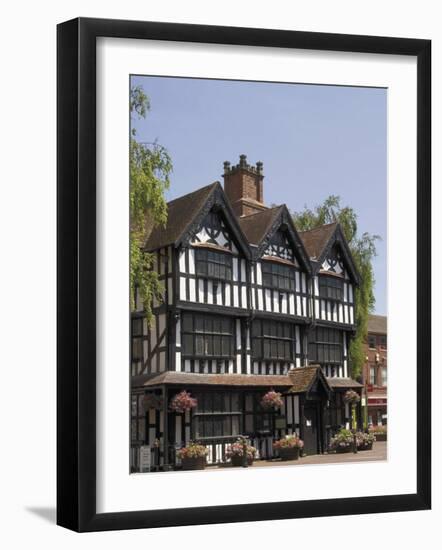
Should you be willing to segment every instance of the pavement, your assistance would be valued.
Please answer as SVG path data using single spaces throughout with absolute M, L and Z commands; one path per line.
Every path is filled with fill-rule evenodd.
M 348 453 L 338 454 L 334 453 L 318 455 L 313 455 L 301 457 L 297 460 L 287 461 L 281 461 L 280 459 L 264 460 L 258 460 L 253 463 L 252 467 L 290 466 L 314 464 L 349 463 L 354 463 L 372 461 L 382 461 L 387 460 L 387 442 L 375 442 L 371 451 L 359 451 L 356 453 Z M 221 467 L 231 467 L 228 465 L 215 465 L 206 467 L 207 471 Z

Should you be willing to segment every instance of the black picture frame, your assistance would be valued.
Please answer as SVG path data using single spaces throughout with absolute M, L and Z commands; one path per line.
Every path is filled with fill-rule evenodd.
M 334 34 L 151 22 L 79 18 L 58 25 L 57 128 L 58 230 L 57 259 L 57 347 L 57 524 L 79 532 L 250 521 L 418 510 L 430 509 L 431 504 L 431 387 L 430 376 L 431 354 L 431 172 L 431 40 Z M 403 55 L 417 57 L 417 394 L 417 494 L 267 503 L 96 514 L 96 205 L 96 37 L 126 38 L 335 51 Z

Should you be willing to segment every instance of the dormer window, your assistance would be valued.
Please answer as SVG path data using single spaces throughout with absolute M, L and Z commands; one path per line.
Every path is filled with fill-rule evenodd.
M 262 262 L 262 274 L 263 286 L 276 289 L 288 291 L 295 291 L 295 275 L 294 270 L 290 266 L 266 260 Z
M 196 274 L 200 276 L 221 280 L 232 280 L 232 254 L 201 248 L 196 250 Z
M 343 297 L 343 281 L 339 277 L 319 275 L 319 296 L 322 298 L 334 300 L 341 301 Z

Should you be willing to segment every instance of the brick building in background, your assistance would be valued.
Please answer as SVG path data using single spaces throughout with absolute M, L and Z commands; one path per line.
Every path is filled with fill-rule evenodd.
M 368 404 L 368 423 L 374 425 L 387 425 L 387 317 L 378 315 L 370 315 L 368 322 L 368 333 L 366 345 L 366 361 L 363 371 L 363 383 L 366 389 Z

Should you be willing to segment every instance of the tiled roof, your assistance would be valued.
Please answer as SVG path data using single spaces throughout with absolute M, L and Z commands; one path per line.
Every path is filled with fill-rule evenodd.
M 314 382 L 317 377 L 321 377 L 327 390 L 331 389 L 327 385 L 327 381 L 323 375 L 320 365 L 313 365 L 311 366 L 294 368 L 289 371 L 289 376 L 292 382 L 292 386 L 290 388 L 290 393 L 305 393 L 310 389 Z
M 205 203 L 211 193 L 218 186 L 220 186 L 219 182 L 216 182 L 174 200 L 168 203 L 168 219 L 165 227 L 159 226 L 154 227 L 146 241 L 145 250 L 150 251 L 167 246 L 176 242 L 186 230 Z
M 387 334 L 387 317 L 380 315 L 369 315 L 368 320 L 368 333 Z
M 337 226 L 337 221 L 308 231 L 299 232 L 299 235 L 310 258 L 311 259 L 315 259 L 319 258 L 334 232 Z
M 327 378 L 327 381 L 331 388 L 356 388 L 363 387 L 363 385 L 354 380 L 350 378 Z
M 266 236 L 271 226 L 283 207 L 281 205 L 276 207 L 267 209 L 257 213 L 242 217 L 238 219 L 240 226 L 246 237 L 249 243 L 259 245 Z
M 286 375 L 255 375 L 233 374 L 203 374 L 189 373 L 168 371 L 157 375 L 136 376 L 132 378 L 132 387 L 150 387 L 164 385 L 197 385 L 240 386 L 245 387 L 252 386 L 289 388 L 292 384 L 290 377 Z

